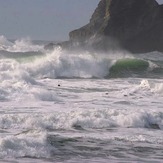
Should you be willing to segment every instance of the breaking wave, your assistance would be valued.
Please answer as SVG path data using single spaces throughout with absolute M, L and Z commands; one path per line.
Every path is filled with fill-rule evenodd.
M 40 78 L 110 78 L 133 77 L 147 77 L 154 78 L 155 76 L 162 77 L 163 67 L 161 64 L 163 61 L 159 61 L 159 63 L 146 59 L 142 58 L 137 58 L 128 53 L 126 54 L 122 52 L 117 52 L 105 54 L 99 54 L 95 52 L 72 52 L 64 51 L 60 48 L 56 48 L 52 53 L 47 53 L 41 57 L 40 56 L 36 59 L 33 59 L 33 63 L 27 63 L 25 67 L 28 72 L 33 76 L 36 76 Z M 37 56 L 35 55 L 33 58 Z
M 21 72 L 23 71 L 33 77 L 46 78 L 110 78 L 133 77 L 145 77 L 143 76 L 151 77 L 155 77 L 155 75 L 161 75 L 163 71 L 163 60 L 162 53 L 157 53 L 158 62 L 157 60 L 151 60 L 152 53 L 145 59 L 145 55 L 134 56 L 126 52 L 119 51 L 117 52 L 109 52 L 105 54 L 95 52 L 85 51 L 67 51 L 63 50 L 59 47 L 50 52 L 44 50 L 43 45 L 38 45 L 34 44 L 28 39 L 23 39 L 12 42 L 8 40 L 3 36 L 0 36 L 0 49 L 1 69 L 8 65 L 16 65 L 18 71 L 19 67 Z

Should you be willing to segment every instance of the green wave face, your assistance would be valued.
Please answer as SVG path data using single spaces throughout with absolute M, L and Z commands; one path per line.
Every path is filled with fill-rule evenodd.
M 29 63 L 34 61 L 38 59 L 39 58 L 44 57 L 42 56 L 23 56 L 15 58 L 15 60 L 21 63 Z
M 121 59 L 117 61 L 110 69 L 109 77 L 115 78 L 120 77 L 131 77 L 135 75 L 140 75 L 144 72 L 146 71 L 149 66 L 149 63 L 146 61 L 139 59 Z
M 23 53 L 18 52 L 14 53 L 8 53 L 6 56 L 5 54 L 3 58 L 5 58 L 10 59 L 8 58 L 13 59 L 14 59 L 19 62 L 22 63 L 27 63 L 32 62 L 42 57 L 44 57 L 44 54 L 40 52 L 25 52 Z

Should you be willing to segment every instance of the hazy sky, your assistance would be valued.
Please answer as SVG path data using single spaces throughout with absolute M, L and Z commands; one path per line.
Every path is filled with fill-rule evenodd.
M 68 33 L 72 30 L 87 24 L 93 12 L 100 0 L 0 0 L 0 34 L 12 39 L 26 37 L 31 37 L 31 39 L 44 40 L 68 40 Z M 163 0 L 158 0 L 158 1 L 163 3 Z

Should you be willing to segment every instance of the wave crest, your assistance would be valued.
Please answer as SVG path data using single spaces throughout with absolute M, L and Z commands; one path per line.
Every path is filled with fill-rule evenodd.
M 16 40 L 12 42 L 7 39 L 6 37 L 2 36 L 0 36 L 0 50 L 4 51 L 13 52 L 30 52 L 34 51 L 32 52 L 42 51 L 44 50 L 43 46 L 39 45 L 37 45 L 33 44 L 30 38 L 24 38 Z

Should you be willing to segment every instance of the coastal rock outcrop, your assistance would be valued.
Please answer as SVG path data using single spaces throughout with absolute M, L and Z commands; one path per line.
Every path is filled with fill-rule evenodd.
M 153 51 L 163 51 L 163 6 L 158 4 L 155 0 L 101 0 L 98 5 L 98 6 L 92 16 L 89 23 L 83 27 L 80 28 L 69 33 L 70 38 L 69 42 L 75 46 L 90 47 L 101 50 L 111 50 L 115 49 L 120 48 L 130 51 L 134 53 L 141 53 Z

